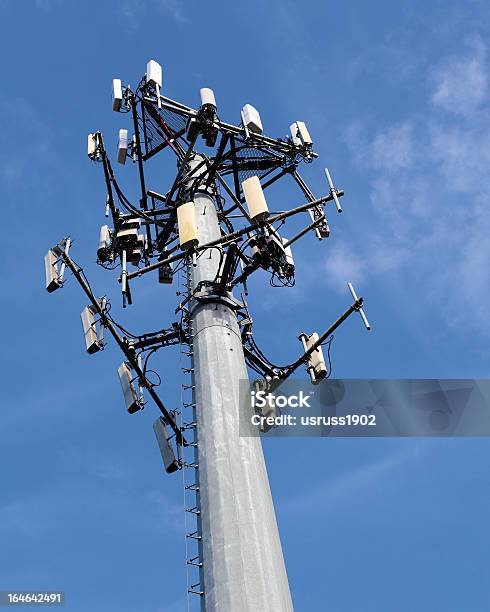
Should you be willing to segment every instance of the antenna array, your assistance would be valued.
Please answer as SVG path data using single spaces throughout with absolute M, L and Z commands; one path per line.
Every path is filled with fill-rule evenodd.
M 318 157 L 306 124 L 302 121 L 292 122 L 288 137 L 272 138 L 265 135 L 260 114 L 252 105 L 246 103 L 240 111 L 241 125 L 226 123 L 219 117 L 214 92 L 207 87 L 200 90 L 201 107 L 194 109 L 162 95 L 163 82 L 161 65 L 151 59 L 145 75 L 134 90 L 113 79 L 113 111 L 130 115 L 132 136 L 126 126 L 119 131 L 117 161 L 124 165 L 129 158 L 137 167 L 140 192 L 136 202 L 120 188 L 100 131 L 88 135 L 88 152 L 89 159 L 102 166 L 107 195 L 103 210 L 112 223 L 101 226 L 97 251 L 97 264 L 109 270 L 120 268 L 119 278 L 123 309 L 137 300 L 137 279 L 153 272 L 159 283 L 171 285 L 179 271 L 184 272 L 186 288 L 175 311 L 179 320 L 169 323 L 165 329 L 132 335 L 111 317 L 108 297 L 95 297 L 82 269 L 70 255 L 71 238 L 66 238 L 48 252 L 45 259 L 46 289 L 51 293 L 63 285 L 65 267 L 69 268 L 89 300 L 81 315 L 87 352 L 93 354 L 104 348 L 104 331 L 113 337 L 125 357 L 118 371 L 128 413 L 136 413 L 145 406 L 144 394 L 148 394 L 161 412 L 154 426 L 165 469 L 169 474 L 186 468 L 197 475 L 186 482 L 186 493 L 195 493 L 195 504 L 185 510 L 196 513 L 197 525 L 186 535 L 197 542 L 197 551 L 187 562 L 199 568 L 199 581 L 188 585 L 189 592 L 204 595 L 197 443 L 198 431 L 193 384 L 195 363 L 184 369 L 191 377 L 191 384 L 183 386 L 194 396 L 183 403 L 192 410 L 192 417 L 186 418 L 184 409 L 170 410 L 164 405 L 149 377 L 149 360 L 158 349 L 175 345 L 192 358 L 193 344 L 192 314 L 195 308 L 207 303 L 221 304 L 234 312 L 238 322 L 245 361 L 267 386 L 276 385 L 304 366 L 314 384 L 331 375 L 331 366 L 326 364 L 321 345 L 327 343 L 329 352 L 333 333 L 354 311 L 359 313 L 366 328 L 371 329 L 363 309 L 363 300 L 348 283 L 354 303 L 323 333 L 300 333 L 303 353 L 289 365 L 277 365 L 266 357 L 254 339 L 252 318 L 247 305 L 248 279 L 260 270 L 269 275 L 272 286 L 292 287 L 297 273 L 292 247 L 303 236 L 312 233 L 320 240 L 329 238 L 330 229 L 325 210 L 331 202 L 340 214 L 343 190 L 336 188 L 329 171 L 325 168 L 328 192 L 317 198 L 297 171 L 301 163 L 310 163 Z M 177 159 L 177 172 L 167 191 L 150 189 L 144 170 L 151 159 L 168 152 Z M 205 242 L 200 239 L 196 214 L 195 197 L 205 193 L 215 200 L 221 236 Z M 305 200 L 292 209 L 272 213 L 266 193 L 269 187 L 284 177 L 292 179 Z M 218 262 L 214 278 L 196 278 L 200 258 L 213 257 Z M 306 226 L 290 238 L 280 235 L 290 219 L 306 216 L 310 216 Z M 200 137 L 211 152 L 204 154 L 195 150 Z M 240 299 L 233 292 L 241 286 Z M 194 449 L 192 457 L 188 457 L 186 449 Z

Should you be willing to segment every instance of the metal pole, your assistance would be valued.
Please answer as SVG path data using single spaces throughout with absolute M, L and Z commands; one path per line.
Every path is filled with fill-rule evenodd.
M 251 428 L 250 417 L 239 406 L 239 382 L 248 379 L 240 333 L 235 312 L 217 299 L 203 302 L 193 299 L 190 304 L 193 340 L 193 361 L 196 408 L 202 539 L 204 607 L 207 612 L 289 612 L 293 609 L 276 520 L 261 444 L 260 437 L 240 437 L 239 432 Z M 207 177 L 203 176 L 194 197 L 200 245 L 219 240 L 220 232 L 215 203 L 210 188 L 205 191 Z M 200 253 L 195 266 L 191 265 L 191 289 L 203 280 L 215 281 L 222 256 L 222 247 L 218 246 Z M 191 161 L 191 167 L 199 162 L 199 155 Z

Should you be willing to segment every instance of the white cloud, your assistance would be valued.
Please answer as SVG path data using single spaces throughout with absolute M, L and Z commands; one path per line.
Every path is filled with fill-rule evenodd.
M 487 97 L 488 84 L 486 60 L 486 48 L 479 38 L 472 41 L 470 52 L 465 57 L 457 57 L 438 67 L 434 72 L 433 78 L 435 83 L 435 87 L 432 97 L 432 101 L 434 105 L 452 113 L 467 116 L 472 114 L 480 107 Z
M 490 224 L 490 113 L 485 74 L 488 70 L 486 47 L 478 40 L 458 59 L 452 59 L 435 69 L 434 89 L 427 101 L 427 112 L 407 118 L 402 117 L 382 129 L 371 130 L 357 121 L 347 130 L 346 140 L 361 171 L 369 178 L 369 226 L 357 253 L 351 253 L 351 247 L 341 240 L 332 248 L 327 262 L 331 285 L 336 286 L 348 276 L 381 275 L 396 271 L 409 292 L 436 306 L 450 325 L 459 325 L 464 322 L 466 330 L 472 328 L 490 336 L 490 325 L 486 305 L 490 299 L 490 284 L 487 270 L 490 262 L 489 232 Z M 440 108 L 460 114 L 450 117 Z
M 366 128 L 358 122 L 354 122 L 346 128 L 345 139 L 352 151 L 356 163 L 361 166 L 372 169 L 393 172 L 413 166 L 415 156 L 414 127 L 412 122 L 406 120 L 376 132 L 373 136 L 369 137 Z
M 152 18 L 152 16 L 155 12 L 162 13 L 169 16 L 177 23 L 184 23 L 188 21 L 183 10 L 184 3 L 180 0 L 150 0 L 148 3 L 143 0 L 124 0 L 121 9 L 121 14 L 131 29 L 137 29 L 144 19 Z
M 183 2 L 180 0 L 156 0 L 156 5 L 165 13 L 169 14 L 174 20 L 178 22 L 183 23 L 187 21 L 183 11 Z
M 144 5 L 143 0 L 124 0 L 121 7 L 123 17 L 127 23 L 132 29 L 136 29 L 144 12 Z
M 371 163 L 375 168 L 384 169 L 391 172 L 410 167 L 412 165 L 414 156 L 413 127 L 409 122 L 404 123 L 390 127 L 386 131 L 378 133 L 373 140 L 371 147 Z
M 366 270 L 366 265 L 363 259 L 357 255 L 349 248 L 345 244 L 340 243 L 337 248 L 331 249 L 327 258 L 326 265 L 326 269 L 328 276 L 329 282 L 333 285 L 345 291 L 346 282 L 351 282 L 355 285 L 359 285 L 359 281 L 363 278 Z

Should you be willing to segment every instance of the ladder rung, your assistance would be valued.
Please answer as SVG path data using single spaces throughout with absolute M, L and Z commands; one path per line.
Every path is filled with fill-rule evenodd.
M 204 597 L 204 592 L 202 591 L 194 591 L 192 587 L 190 588 L 188 588 L 188 592 L 192 594 L 198 595 L 202 597 L 203 595 Z M 197 584 L 196 586 L 198 586 Z
M 187 507 L 185 510 L 186 512 L 196 514 L 194 515 L 199 515 L 201 514 L 200 510 L 196 507 L 188 509 Z
M 185 486 L 185 490 L 199 491 L 199 485 L 198 487 L 197 483 L 193 483 L 195 484 L 187 485 Z

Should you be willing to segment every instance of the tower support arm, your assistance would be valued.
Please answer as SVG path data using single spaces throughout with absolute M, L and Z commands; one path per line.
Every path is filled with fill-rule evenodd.
M 63 253 L 62 256 L 63 261 L 73 274 L 95 310 L 100 317 L 101 323 L 110 333 L 145 387 L 162 414 L 166 421 L 175 433 L 177 441 L 182 445 L 188 445 L 186 441 L 174 419 L 154 390 L 152 385 L 143 372 L 133 351 L 129 350 L 129 346 L 118 333 L 110 320 L 102 309 L 98 301 L 93 294 L 79 267 L 71 258 L 68 254 Z

